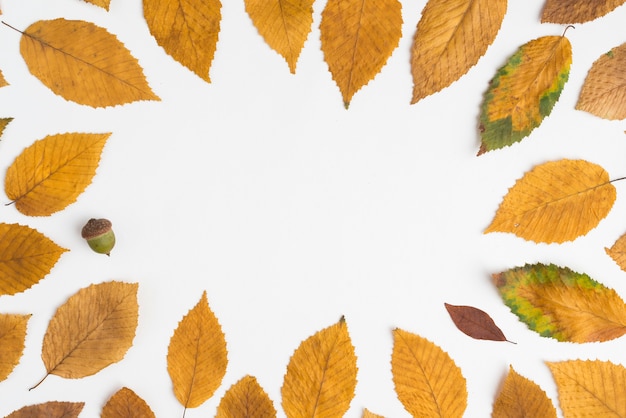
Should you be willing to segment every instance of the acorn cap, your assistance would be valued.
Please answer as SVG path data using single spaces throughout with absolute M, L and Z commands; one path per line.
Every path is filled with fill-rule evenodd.
M 91 218 L 83 228 L 82 227 L 81 235 L 84 239 L 88 240 L 102 235 L 108 232 L 112 229 L 112 223 L 107 219 L 102 218 L 98 219 Z

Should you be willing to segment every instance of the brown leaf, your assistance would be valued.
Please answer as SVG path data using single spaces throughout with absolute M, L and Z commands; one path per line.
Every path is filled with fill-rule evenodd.
M 59 402 L 53 401 L 35 405 L 26 406 L 9 414 L 4 418 L 77 418 L 84 407 L 84 402 Z
M 528 379 L 520 375 L 510 366 L 509 372 L 505 380 L 502 388 L 495 401 L 492 414 L 492 418 L 525 418 L 530 417 L 557 418 L 556 410 L 544 391 L 535 383 Z
M 624 3 L 626 0 L 546 0 L 541 19 L 541 23 L 556 23 L 563 24 L 584 23 L 605 15 Z
M 471 306 L 461 306 L 444 303 L 445 307 L 450 315 L 457 328 L 467 335 L 475 339 L 499 341 L 508 341 L 503 333 L 490 316 L 486 312 Z
M 107 10 L 108 12 L 110 4 L 110 0 L 83 0 L 85 1 L 92 4 L 103 8 Z
M 69 250 L 59 246 L 42 234 L 28 226 L 0 223 L 0 272 L 0 295 L 12 295 L 27 290 L 47 275 L 63 253 Z
M 605 248 L 605 252 L 615 261 L 622 270 L 626 271 L 626 234 L 623 234 L 613 245 L 611 248 Z
M 135 392 L 128 388 L 123 387 L 110 398 L 102 409 L 101 418 L 155 418 L 155 415 L 146 402 L 138 396 Z
M 383 416 L 375 414 L 371 412 L 367 409 L 364 409 L 363 412 L 362 418 L 384 418 Z
M 255 377 L 249 375 L 242 378 L 227 391 L 221 401 L 218 407 L 216 418 L 271 418 L 276 417 L 276 411 L 271 400 L 257 381 Z
M 0 314 L 0 381 L 5 380 L 13 370 L 18 363 L 23 353 L 26 335 L 27 325 L 29 319 L 32 315 Z

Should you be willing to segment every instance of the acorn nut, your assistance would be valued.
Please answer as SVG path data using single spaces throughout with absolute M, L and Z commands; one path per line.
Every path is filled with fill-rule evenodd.
M 81 232 L 81 236 L 86 239 L 88 244 L 91 248 L 95 252 L 109 256 L 111 251 L 115 244 L 115 236 L 112 230 L 112 223 L 107 219 L 97 219 L 91 218 L 83 228 Z

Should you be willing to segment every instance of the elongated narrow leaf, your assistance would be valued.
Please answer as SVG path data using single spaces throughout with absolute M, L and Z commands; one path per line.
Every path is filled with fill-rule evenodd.
M 148 404 L 133 391 L 131 389 L 124 387 L 115 393 L 107 402 L 103 408 L 100 418 L 155 418 L 155 416 Z
M 532 417 L 553 418 L 557 417 L 556 410 L 544 391 L 534 382 L 520 375 L 510 366 L 509 372 L 505 380 L 501 390 L 494 403 L 492 418 L 527 418 Z
M 572 60 L 572 51 L 570 41 L 564 36 L 546 36 L 531 41 L 521 46 L 502 68 L 501 67 L 491 81 L 482 103 L 480 119 L 481 143 L 479 154 L 512 145 L 530 134 L 551 112 L 569 76 L 569 71 Z
M 493 275 L 493 281 L 505 303 L 528 327 L 542 336 L 554 338 L 558 340 L 580 343 L 611 340 L 619 337 L 626 333 L 626 306 L 618 294 L 613 290 L 592 279 L 588 275 L 574 272 L 568 268 L 554 265 L 535 264 L 515 268 Z
M 457 328 L 470 337 L 477 339 L 499 341 L 507 341 L 506 337 L 490 316 L 485 312 L 477 308 L 470 306 L 466 306 L 452 305 L 445 303 L 445 307 Z
M 485 229 L 484 233 L 497 232 L 509 232 L 527 240 L 548 243 L 560 243 L 573 240 L 587 233 L 598 225 L 600 221 L 608 215 L 616 198 L 616 191 L 609 179 L 608 173 L 600 166 L 583 160 L 568 160 L 564 159 L 538 165 L 518 180 L 503 199 L 490 225 Z
M 400 41 L 402 25 L 401 4 L 398 0 L 329 0 L 323 10 L 320 27 L 322 50 L 330 71 L 342 94 L 345 107 L 347 108 L 354 94 L 378 74 Z
M 26 406 L 9 414 L 4 418 L 74 418 L 78 417 L 84 406 L 84 402 L 60 402 L 52 401 L 45 403 L 27 406 Z
M 216 418 L 271 418 L 276 417 L 276 411 L 271 400 L 254 377 L 249 375 L 244 377 L 228 389 L 221 401 L 218 407 Z
M 83 0 L 85 1 L 92 4 L 103 8 L 108 11 L 109 9 L 110 4 L 110 0 Z
M 624 234 L 609 248 L 605 248 L 605 252 L 615 261 L 622 270 L 626 271 L 626 234 Z
M 411 69 L 414 85 L 412 103 L 416 103 L 423 98 L 447 87 L 464 75 L 485 53 L 487 49 L 493 42 L 499 30 L 507 9 L 507 0 L 429 0 L 424 9 L 415 34 L 411 51 Z
M 548 23 L 570 24 L 587 22 L 605 15 L 626 2 L 623 0 L 546 0 L 544 8 L 542 12 L 541 22 Z
M 6 193 L 21 213 L 31 216 L 48 216 L 63 209 L 70 204 L 75 202 L 77 198 L 91 182 L 98 166 L 103 148 L 110 134 L 68 133 L 49 136 L 37 141 L 19 155 L 7 171 L 5 179 L 5 187 Z
M 31 315 L 0 314 L 0 382 L 6 379 L 18 363 L 22 355 L 24 349 L 26 334 L 27 323 Z
M 462 417 L 467 405 L 467 396 L 466 382 L 460 370 L 446 352 L 436 345 L 422 337 L 397 328 L 393 333 L 394 339 L 392 358 L 392 371 L 395 390 L 404 407 L 413 417 L 428 418 L 451 418 Z
M 141 100 L 160 100 L 151 90 L 137 61 L 116 37 L 104 29 L 89 22 L 61 19 L 38 21 L 27 28 L 23 33 L 20 45 L 21 53 L 31 73 L 56 94 L 74 102 L 95 107 L 114 106 Z
M 291 357 L 281 390 L 283 410 L 288 418 L 311 417 L 342 417 L 346 412 L 355 393 L 357 369 L 355 352 L 350 338 L 345 320 L 341 318 L 339 322 L 320 331 L 303 341 Z

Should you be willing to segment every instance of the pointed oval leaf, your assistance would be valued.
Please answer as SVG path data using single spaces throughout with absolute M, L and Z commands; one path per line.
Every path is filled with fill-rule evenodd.
M 227 353 L 225 337 L 217 319 L 209 307 L 206 292 L 203 292 L 200 301 L 183 317 L 170 340 L 167 357 L 167 369 L 173 384 L 175 396 L 185 409 L 198 407 L 212 396 L 221 383 L 227 367 Z
M 534 382 L 520 375 L 510 366 L 509 372 L 503 384 L 502 388 L 495 401 L 491 417 L 494 418 L 523 418 L 532 417 L 553 418 L 557 417 L 556 410 L 544 391 Z
M 626 306 L 618 294 L 613 290 L 592 279 L 588 275 L 575 272 L 565 267 L 560 267 L 552 264 L 546 265 L 538 263 L 515 268 L 493 275 L 493 280 L 505 304 L 532 330 L 545 337 L 550 337 L 559 340 L 579 343 L 611 340 L 619 337 L 626 333 Z
M 282 56 L 287 62 L 291 73 L 295 73 L 297 61 L 311 28 L 313 21 L 313 0 L 244 0 L 246 11 L 260 34 L 268 45 Z
M 393 333 L 394 340 L 391 365 L 396 394 L 404 407 L 413 417 L 430 418 L 451 418 L 462 417 L 467 405 L 467 395 L 466 382 L 460 370 L 446 352 L 428 340 L 417 335 L 400 329 L 395 329 Z
M 63 253 L 69 250 L 59 246 L 39 232 L 27 226 L 11 224 L 0 223 L 0 272 L 0 295 L 12 295 L 27 290 L 47 275 Z
M 147 22 L 150 32 L 157 42 L 171 57 L 206 81 L 210 82 L 209 72 L 216 48 L 220 29 L 221 13 L 221 0 L 143 0 L 144 16 Z
M 493 77 L 483 99 L 480 118 L 481 144 L 479 155 L 485 152 L 509 146 L 529 135 L 551 112 L 569 76 L 569 71 L 572 60 L 572 51 L 570 41 L 564 36 L 546 36 L 531 41 L 523 45 Z
M 332 76 L 341 91 L 346 109 L 354 94 L 376 76 L 381 70 L 393 51 L 398 45 L 401 34 L 402 25 L 401 4 L 398 0 L 329 0 L 323 11 L 320 26 L 322 50 Z
M 339 322 L 316 333 L 302 342 L 290 359 L 281 389 L 283 410 L 288 418 L 305 417 L 342 417 L 346 412 L 355 393 L 357 371 L 355 350 L 350 338 L 345 320 L 341 318 Z
M 271 400 L 257 381 L 255 377 L 249 375 L 244 377 L 228 389 L 224 396 L 221 400 L 217 411 L 216 418 L 271 418 L 276 417 L 276 411 Z
M 490 225 L 485 229 L 484 233 L 497 232 L 508 232 L 527 240 L 548 243 L 560 243 L 573 240 L 587 233 L 598 225 L 600 221 L 608 215 L 616 198 L 616 191 L 609 179 L 608 173 L 600 166 L 583 160 L 569 160 L 566 159 L 544 163 L 535 167 L 516 182 L 503 199 Z
M 423 98 L 447 87 L 464 75 L 475 65 L 495 39 L 507 9 L 507 0 L 429 0 L 424 9 L 415 34 L 411 50 L 411 70 L 414 85 L 412 103 L 416 103 Z
M 7 126 L 13 119 L 14 118 L 0 118 L 0 135 L 1 137 L 4 131 L 4 130 Z
M 84 0 L 87 2 L 97 6 L 103 8 L 108 11 L 110 6 L 110 0 Z
M 384 418 L 383 416 L 375 414 L 371 412 L 367 409 L 364 409 L 363 412 L 362 418 Z
M 28 321 L 31 315 L 4 314 L 0 314 L 0 382 L 6 379 L 18 363 L 22 355 L 24 348 Z
M 155 418 L 155 416 L 148 404 L 133 391 L 129 388 L 123 387 L 109 399 L 103 408 L 100 418 Z
M 445 307 L 457 328 L 470 337 L 477 339 L 497 341 L 507 341 L 506 337 L 490 316 L 486 312 L 471 306 L 466 306 L 452 305 L 445 303 Z
M 77 418 L 84 407 L 84 402 L 62 402 L 52 401 L 50 402 L 26 406 L 9 414 L 4 418 L 31 418 L 35 417 L 56 418 Z
M 605 248 L 605 252 L 613 259 L 622 270 L 626 271 L 626 234 L 623 234 L 613 245 L 611 248 Z
M 141 100 L 160 100 L 151 90 L 137 61 L 116 37 L 104 29 L 89 22 L 61 19 L 39 21 L 28 27 L 23 33 L 20 45 L 21 53 L 31 73 L 56 94 L 66 99 L 77 103 L 94 107 L 114 106 Z
M 48 216 L 63 209 L 70 204 L 75 202 L 77 198 L 91 182 L 96 172 L 103 148 L 110 134 L 68 133 L 48 136 L 34 143 L 20 154 L 8 169 L 5 178 L 5 192 L 21 213 L 31 216 Z
M 605 15 L 626 2 L 626 0 L 546 0 L 542 13 L 541 20 L 542 23 L 552 23 L 567 24 L 582 23 L 590 21 Z

